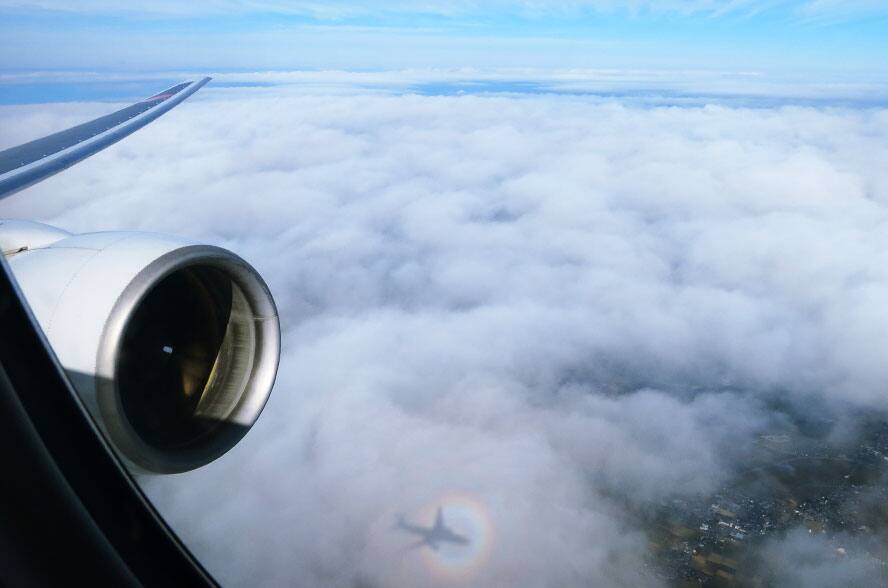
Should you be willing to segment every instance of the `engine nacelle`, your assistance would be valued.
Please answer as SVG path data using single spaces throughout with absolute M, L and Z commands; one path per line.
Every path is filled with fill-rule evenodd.
M 95 419 L 122 457 L 145 472 L 172 473 L 194 469 L 214 460 L 236 444 L 257 419 L 268 398 L 276 375 L 280 351 L 280 326 L 274 301 L 264 281 L 248 263 L 225 249 L 161 235 L 129 232 L 109 232 L 74 235 L 50 226 L 24 221 L 0 221 L 0 245 L 32 310 L 63 367 Z

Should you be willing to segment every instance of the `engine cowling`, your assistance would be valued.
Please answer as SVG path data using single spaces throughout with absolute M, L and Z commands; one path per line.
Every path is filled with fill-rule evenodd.
M 39 324 L 81 398 L 120 455 L 133 466 L 151 473 L 177 473 L 197 468 L 221 456 L 238 442 L 257 419 L 270 394 L 277 371 L 280 351 L 280 326 L 274 301 L 262 277 L 246 262 L 230 251 L 173 237 L 136 232 L 106 232 L 74 235 L 51 226 L 24 221 L 1 221 L 0 245 Z

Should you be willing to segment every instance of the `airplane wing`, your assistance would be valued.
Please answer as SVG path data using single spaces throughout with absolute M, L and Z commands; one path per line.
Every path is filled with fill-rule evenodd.
M 102 150 L 148 124 L 186 99 L 209 81 L 209 76 L 196 81 L 184 82 L 120 110 L 66 130 L 0 152 L 0 200 L 63 170 Z

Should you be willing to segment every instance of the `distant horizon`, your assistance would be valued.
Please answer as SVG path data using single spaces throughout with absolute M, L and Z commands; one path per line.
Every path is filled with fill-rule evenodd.
M 812 81 L 802 77 L 790 78 L 749 71 L 743 72 L 699 70 L 542 69 L 497 68 L 415 68 L 395 70 L 376 69 L 356 70 L 312 69 L 276 70 L 178 70 L 143 72 L 87 70 L 62 70 L 0 71 L 0 105 L 90 101 L 111 102 L 132 100 L 147 96 L 166 84 L 171 85 L 188 78 L 209 75 L 215 79 L 200 99 L 209 99 L 218 90 L 261 88 L 291 93 L 321 93 L 341 91 L 360 91 L 399 94 L 442 95 L 547 94 L 588 97 L 594 99 L 618 99 L 645 106 L 697 105 L 714 104 L 743 107 L 804 106 L 861 108 L 888 107 L 888 79 L 857 80 L 852 76 L 840 76 Z

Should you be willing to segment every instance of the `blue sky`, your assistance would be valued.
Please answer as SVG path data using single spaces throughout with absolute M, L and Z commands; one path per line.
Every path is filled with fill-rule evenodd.
M 288 2 L 272 0 L 213 0 L 188 4 L 166 0 L 120 4 L 106 0 L 86 0 L 74 4 L 57 0 L 0 0 L 0 68 L 6 71 L 75 69 L 133 71 L 184 69 L 385 69 L 439 67 L 613 68 L 739 70 L 852 76 L 864 80 L 888 73 L 888 2 L 868 0 L 688 0 L 636 0 L 630 3 L 613 0 L 508 1 L 428 0 L 420 3 L 389 0 L 370 2 Z

